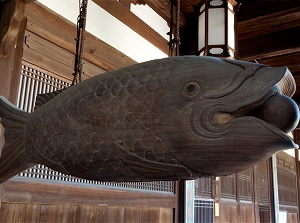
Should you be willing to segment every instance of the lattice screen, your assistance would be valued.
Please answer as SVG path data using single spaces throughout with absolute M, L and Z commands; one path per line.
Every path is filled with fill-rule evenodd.
M 214 223 L 214 201 L 213 199 L 209 199 L 197 198 L 194 201 L 194 209 L 195 213 L 194 220 L 195 223 Z
M 46 93 L 65 88 L 70 85 L 69 83 L 59 79 L 51 75 L 33 68 L 27 64 L 23 64 L 22 69 L 19 89 L 17 106 L 21 109 L 28 112 L 32 112 L 34 108 L 35 99 L 37 94 Z M 143 182 L 120 182 L 122 183 L 102 182 L 94 181 L 82 179 L 60 173 L 56 171 L 50 169 L 43 165 L 37 165 L 31 168 L 30 168 L 18 175 L 18 177 L 22 177 L 40 179 L 51 181 L 70 182 L 70 183 L 83 184 L 104 186 L 117 187 L 128 188 L 153 191 L 168 192 L 174 192 L 174 181 L 165 181 Z

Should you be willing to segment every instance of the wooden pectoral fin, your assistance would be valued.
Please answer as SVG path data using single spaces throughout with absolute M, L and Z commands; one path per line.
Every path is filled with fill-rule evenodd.
M 145 179 L 152 180 L 162 180 L 185 179 L 190 179 L 198 177 L 182 165 L 171 164 L 156 162 L 140 157 L 126 149 L 122 145 L 119 141 L 115 141 L 114 143 L 116 146 L 114 151 L 116 156 L 123 162 L 123 164 L 128 166 L 135 172 L 145 177 Z

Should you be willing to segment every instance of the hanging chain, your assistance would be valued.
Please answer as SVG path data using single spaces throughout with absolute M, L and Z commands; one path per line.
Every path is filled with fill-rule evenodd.
M 167 33 L 170 37 L 169 44 L 168 42 L 169 48 L 169 55 L 170 57 L 174 56 L 174 49 L 176 49 L 176 53 L 175 55 L 179 56 L 180 54 L 179 48 L 180 42 L 180 0 L 177 0 L 176 3 L 176 25 L 175 36 L 173 39 L 173 22 L 174 18 L 173 13 L 175 2 L 175 0 L 169 0 L 171 1 L 170 16 L 170 31 Z
M 80 10 L 79 15 L 77 19 L 77 29 L 76 48 L 75 60 L 74 69 L 74 77 L 72 83 L 73 86 L 77 80 L 77 75 L 78 77 L 78 81 L 81 82 L 82 76 L 82 60 L 84 47 L 85 35 L 86 20 L 87 12 L 87 6 L 88 0 L 82 0 L 82 2 L 80 6 Z

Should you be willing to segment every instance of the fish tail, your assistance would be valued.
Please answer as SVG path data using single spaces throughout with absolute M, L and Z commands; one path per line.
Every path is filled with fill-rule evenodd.
M 25 162 L 22 157 L 25 151 L 25 145 L 24 147 L 25 139 L 25 128 L 29 113 L 23 111 L 19 109 L 12 104 L 7 100 L 4 97 L 0 96 L 0 122 L 4 128 L 4 132 L 5 144 L 1 151 L 0 164 L 0 183 L 1 183 L 26 169 L 32 165 Z

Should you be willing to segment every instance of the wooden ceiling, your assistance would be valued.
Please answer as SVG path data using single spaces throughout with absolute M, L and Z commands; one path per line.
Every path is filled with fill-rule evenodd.
M 250 61 L 254 61 L 272 66 L 287 66 L 294 76 L 297 83 L 297 90 L 294 98 L 300 105 L 300 1 L 296 0 L 241 0 L 237 0 L 237 25 L 238 59 Z M 195 12 L 195 10 L 202 0 L 181 0 L 181 11 L 186 17 Z

